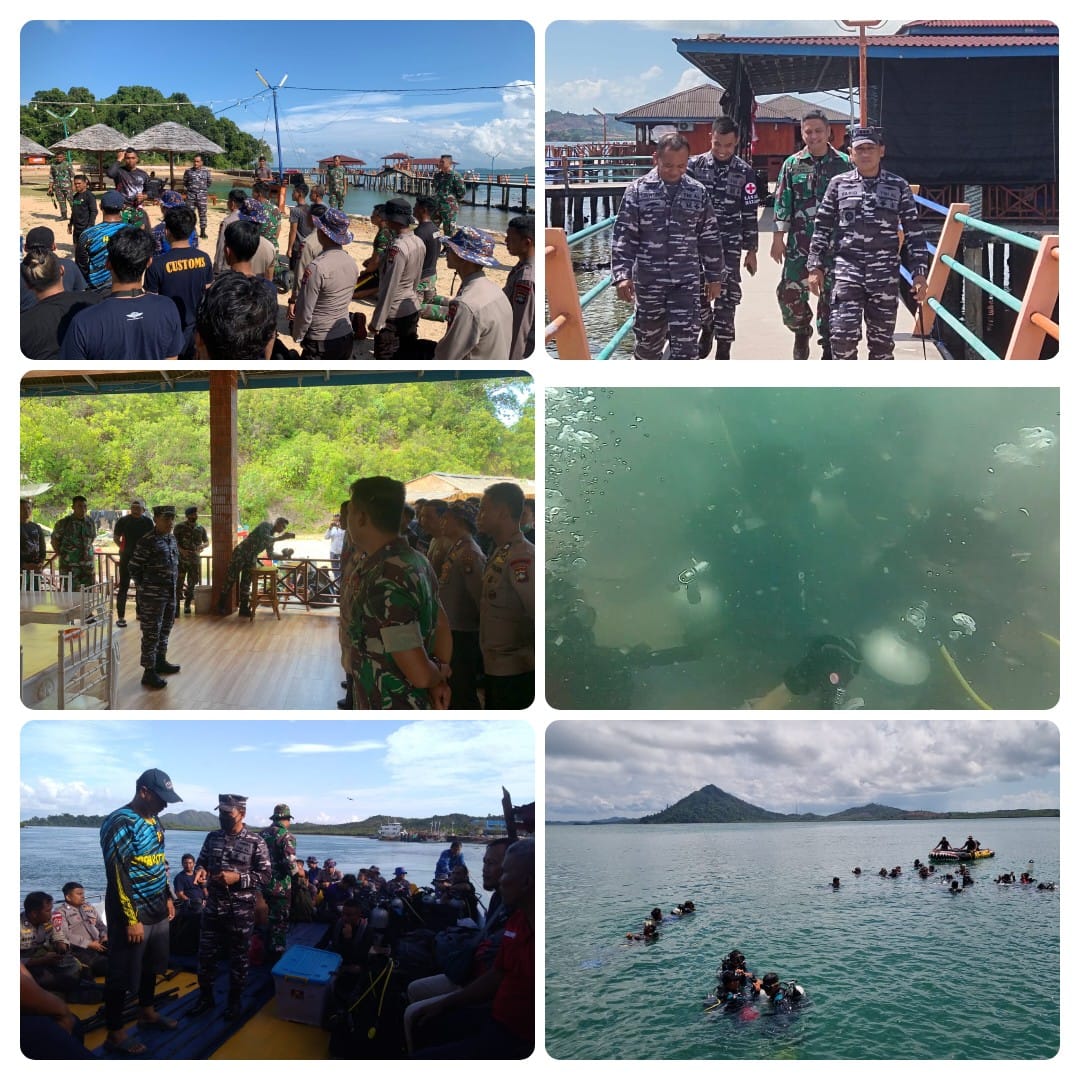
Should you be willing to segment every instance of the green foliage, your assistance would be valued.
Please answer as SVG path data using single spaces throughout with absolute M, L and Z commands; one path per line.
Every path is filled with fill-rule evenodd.
M 217 168 L 250 168 L 260 155 L 273 159 L 268 143 L 244 132 L 228 117 L 215 115 L 208 107 L 194 105 L 187 94 L 178 91 L 166 97 L 156 88 L 144 86 L 119 86 L 115 93 L 99 100 L 85 87 L 71 87 L 66 93 L 58 88 L 35 91 L 30 104 L 20 107 L 20 133 L 48 147 L 64 138 L 61 122 L 48 115 L 47 109 L 58 116 L 66 116 L 78 102 L 78 111 L 66 121 L 69 136 L 94 124 L 105 123 L 130 137 L 162 122 L 173 121 L 189 127 L 220 145 L 224 154 L 207 155 L 207 165 Z M 141 154 L 141 163 L 151 165 L 168 161 L 167 154 Z M 51 102 L 47 105 L 34 106 L 33 102 Z M 87 160 L 96 159 L 96 154 L 87 154 Z M 158 107 L 170 103 L 176 108 Z
M 484 382 L 401 383 L 388 385 L 246 390 L 238 393 L 239 499 L 242 520 L 250 527 L 270 514 L 287 516 L 295 530 L 320 529 L 348 495 L 349 484 L 360 475 L 389 475 L 407 481 L 432 471 L 534 477 L 535 406 L 531 385 L 506 379 Z M 37 520 L 49 525 L 67 512 L 72 496 L 85 493 L 93 508 L 124 507 L 136 493 L 149 502 L 210 505 L 209 396 L 205 393 L 149 393 L 74 397 L 48 400 L 22 400 L 20 470 L 31 482 L 51 482 L 55 486 L 38 499 Z M 498 417 L 512 414 L 518 419 L 509 427 Z

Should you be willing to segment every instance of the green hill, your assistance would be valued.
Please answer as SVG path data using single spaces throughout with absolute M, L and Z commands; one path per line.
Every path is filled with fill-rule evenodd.
M 721 822 L 726 823 L 779 821 L 789 819 L 791 816 L 764 810 L 723 791 L 714 785 L 709 784 L 656 814 L 648 815 L 640 819 L 641 824 L 695 823 Z

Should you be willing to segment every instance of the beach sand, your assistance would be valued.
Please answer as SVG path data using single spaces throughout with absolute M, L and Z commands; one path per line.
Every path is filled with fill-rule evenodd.
M 43 224 L 54 230 L 58 254 L 72 258 L 74 253 L 67 227 L 47 194 L 48 166 L 23 166 L 20 193 L 20 235 L 24 237 L 29 229 Z M 350 227 L 355 239 L 346 249 L 359 266 L 371 255 L 376 231 L 368 217 L 350 216 Z M 227 212 L 225 204 L 219 200 L 218 206 L 208 205 L 207 240 L 200 241 L 200 248 L 213 256 L 216 246 L 219 227 Z M 504 235 L 495 233 L 496 241 L 494 256 L 505 269 L 494 267 L 485 269 L 485 275 L 503 287 L 509 268 L 517 261 L 506 251 Z M 279 294 L 278 335 L 288 348 L 301 349 L 288 333 L 287 294 Z M 444 297 L 456 291 L 460 282 L 440 258 L 438 265 L 438 293 Z M 445 323 L 421 319 L 418 330 L 419 338 L 438 341 L 445 332 Z M 366 340 L 354 343 L 353 359 L 373 359 L 373 341 L 370 335 Z M 350 312 L 364 312 L 370 324 L 375 304 L 373 299 L 350 303 Z M 283 253 L 288 239 L 288 209 L 291 204 L 286 202 L 278 249 Z M 161 206 L 150 206 L 149 211 L 151 223 L 156 225 L 161 218 Z M 235 179 L 223 173 L 214 172 L 214 179 L 229 182 Z M 99 200 L 102 192 L 97 190 Z

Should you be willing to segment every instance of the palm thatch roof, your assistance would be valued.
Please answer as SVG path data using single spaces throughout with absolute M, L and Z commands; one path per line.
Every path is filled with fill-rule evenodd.
M 62 140 L 51 145 L 50 149 L 54 152 L 58 150 L 72 150 L 102 152 L 117 151 L 131 145 L 130 138 L 108 125 L 99 123 L 80 130 Z
M 174 121 L 167 121 L 151 127 L 131 138 L 130 145 L 139 151 L 153 151 L 192 154 L 197 153 L 208 154 L 225 153 L 224 149 L 217 144 L 187 126 Z
M 24 135 L 20 135 L 20 156 L 37 155 L 48 155 L 48 149 L 40 144 Z

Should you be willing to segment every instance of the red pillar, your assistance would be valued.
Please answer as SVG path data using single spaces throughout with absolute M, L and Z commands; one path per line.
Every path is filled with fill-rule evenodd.
M 220 596 L 231 554 L 235 544 L 238 517 L 237 478 L 238 459 L 237 450 L 237 401 L 238 373 L 234 371 L 211 371 L 210 376 L 210 456 L 211 477 L 212 569 L 211 577 L 215 605 Z M 228 613 L 233 610 L 232 591 L 226 599 Z

